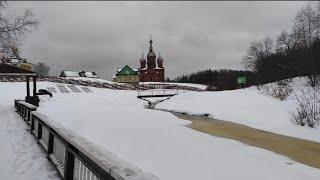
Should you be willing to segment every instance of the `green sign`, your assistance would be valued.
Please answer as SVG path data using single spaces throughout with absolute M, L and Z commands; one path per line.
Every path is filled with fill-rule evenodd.
M 237 79 L 237 83 L 240 84 L 245 84 L 246 82 L 246 77 L 238 77 Z

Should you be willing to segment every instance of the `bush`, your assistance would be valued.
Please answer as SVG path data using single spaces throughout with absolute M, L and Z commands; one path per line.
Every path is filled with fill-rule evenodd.
M 217 90 L 216 86 L 210 85 L 208 85 L 206 89 L 208 91 L 216 91 Z
M 287 81 L 286 83 L 282 82 L 281 83 L 277 82 L 277 83 L 263 85 L 257 86 L 257 89 L 268 95 L 281 100 L 285 100 L 292 92 L 293 90 L 290 85 L 289 85 Z
M 274 88 L 272 92 L 272 96 L 281 100 L 285 100 L 292 92 L 294 90 L 290 87 L 292 86 L 286 85 L 280 85 L 278 86 L 276 87 L 278 88 Z
M 308 85 L 312 86 L 313 87 L 320 86 L 320 76 L 318 75 L 312 75 L 308 76 Z
M 292 113 L 293 120 L 298 124 L 302 126 L 308 125 L 308 126 L 313 128 L 317 125 L 319 125 L 320 119 L 320 88 L 314 87 L 306 89 L 300 91 L 302 92 L 299 95 L 295 93 L 295 98 L 297 102 L 298 106 L 295 113 Z

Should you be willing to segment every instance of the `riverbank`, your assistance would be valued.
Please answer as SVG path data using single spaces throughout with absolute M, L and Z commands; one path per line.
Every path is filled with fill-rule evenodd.
M 284 155 L 298 162 L 320 169 L 320 158 L 319 154 L 320 150 L 320 143 L 310 141 L 282 135 L 277 134 L 253 128 L 244 125 L 233 123 L 228 121 L 216 120 L 209 117 L 202 116 L 193 116 L 185 114 L 177 113 L 172 113 L 180 119 L 192 121 L 192 124 L 187 125 L 189 128 L 215 136 L 236 140 L 244 143 L 249 145 L 265 149 L 272 151 L 276 153 Z

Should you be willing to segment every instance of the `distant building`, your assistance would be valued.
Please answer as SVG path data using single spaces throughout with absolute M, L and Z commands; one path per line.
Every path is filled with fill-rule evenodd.
M 82 77 L 95 78 L 99 78 L 99 77 L 95 72 L 91 72 L 81 71 L 82 72 L 72 71 L 65 70 L 60 73 L 60 77 Z
M 163 59 L 160 54 L 160 52 L 158 58 L 156 61 L 156 56 L 153 50 L 152 44 L 153 42 L 151 38 L 149 42 L 150 43 L 148 55 L 147 53 L 147 60 L 142 56 L 140 60 L 140 65 L 139 72 L 140 82 L 165 82 L 164 73 Z
M 95 78 L 99 78 L 99 76 L 94 72 L 90 72 L 82 71 L 78 73 L 80 74 L 79 75 L 82 77 Z
M 115 75 L 113 80 L 116 82 L 123 83 L 139 83 L 139 78 L 138 69 L 133 69 L 127 65 L 122 68 L 123 69 L 118 69 L 116 75 Z
M 79 72 L 73 71 L 65 71 L 67 70 L 63 71 L 60 73 L 60 77 L 80 77 Z

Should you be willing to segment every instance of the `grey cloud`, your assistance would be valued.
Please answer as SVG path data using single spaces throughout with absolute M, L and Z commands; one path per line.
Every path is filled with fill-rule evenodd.
M 110 79 L 117 69 L 127 64 L 138 68 L 141 52 L 147 54 L 149 34 L 152 33 L 156 54 L 160 51 L 165 61 L 166 71 L 166 76 L 170 77 L 205 69 L 231 68 L 236 69 L 242 68 L 241 59 L 250 41 L 269 35 L 274 35 L 290 25 L 290 21 L 304 2 L 181 2 L 87 2 L 36 2 L 26 1 L 24 2 L 9 2 L 11 9 L 19 13 L 25 8 L 31 8 L 41 23 L 39 27 L 25 40 L 22 49 L 22 55 L 33 62 L 43 61 L 51 66 L 51 74 L 58 75 L 62 69 L 67 69 L 95 71 L 104 77 Z

